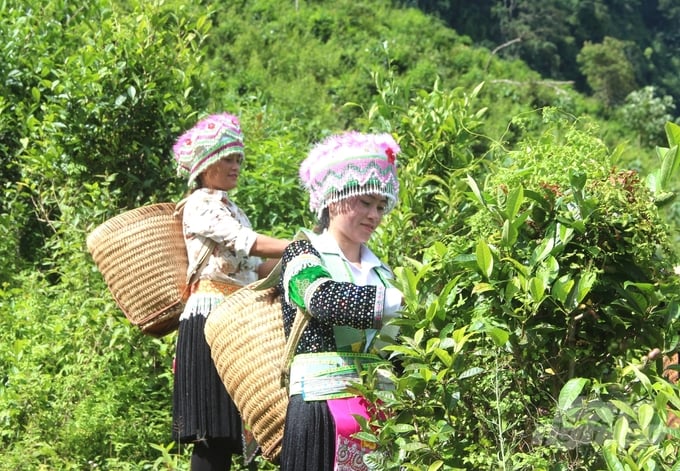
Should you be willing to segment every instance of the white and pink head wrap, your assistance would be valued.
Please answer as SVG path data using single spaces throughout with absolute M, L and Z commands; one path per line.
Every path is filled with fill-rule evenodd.
M 197 176 L 208 167 L 223 157 L 234 154 L 244 157 L 244 146 L 242 133 L 239 120 L 236 116 L 226 113 L 221 113 L 208 116 L 202 119 L 178 138 L 173 148 L 174 157 L 177 162 L 177 171 L 179 175 L 188 176 L 188 182 L 189 186 L 193 185 Z
M 396 169 L 397 163 L 396 158 L 400 151 L 400 147 L 389 133 L 369 134 L 349 131 L 338 135 L 331 136 L 313 147 L 301 165 L 299 174 L 305 189 L 310 193 L 310 209 L 319 217 L 328 205 L 353 196 L 371 194 L 378 194 L 387 198 L 388 202 L 387 211 L 391 210 L 397 203 L 399 188 Z

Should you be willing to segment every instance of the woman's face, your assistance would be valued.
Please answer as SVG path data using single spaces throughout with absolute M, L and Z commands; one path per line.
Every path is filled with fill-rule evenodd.
M 234 189 L 237 185 L 242 161 L 242 157 L 237 154 L 233 154 L 224 157 L 208 167 L 202 174 L 202 181 L 203 187 L 213 189 L 228 191 Z
M 338 236 L 348 241 L 356 243 L 366 243 L 380 223 L 385 213 L 387 206 L 387 199 L 383 196 L 374 194 L 351 197 L 334 204 L 329 207 L 329 212 L 330 218 L 329 229 Z

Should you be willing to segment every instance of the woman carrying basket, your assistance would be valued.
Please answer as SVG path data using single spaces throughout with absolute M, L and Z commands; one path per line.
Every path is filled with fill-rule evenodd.
M 226 113 L 209 116 L 201 120 L 192 128 L 180 136 L 173 148 L 179 174 L 187 176 L 191 192 L 183 207 L 183 227 L 189 262 L 189 274 L 197 271 L 186 306 L 180 318 L 176 350 L 173 404 L 173 437 L 179 443 L 194 443 L 191 461 L 191 471 L 216 470 L 230 470 L 232 454 L 242 452 L 242 428 L 240 415 L 224 386 L 213 362 L 204 334 L 204 326 L 208 315 L 225 297 L 241 287 L 267 275 L 289 242 L 256 233 L 245 215 L 229 197 L 228 192 L 236 187 L 244 154 L 243 138 L 238 118 Z M 271 258 L 264 263 L 260 257 Z
M 362 458 L 371 448 L 351 436 L 361 429 L 353 415 L 368 417 L 369 404 L 352 389 L 350 384 L 360 382 L 360 369 L 385 361 L 377 353 L 384 338 L 396 336 L 396 328 L 385 324 L 396 316 L 402 302 L 402 293 L 390 285 L 391 270 L 365 245 L 385 214 L 395 206 L 398 193 L 396 157 L 400 149 L 390 134 L 367 134 L 348 132 L 327 139 L 313 148 L 300 168 L 300 176 L 310 196 L 310 207 L 320 220 L 313 233 L 308 233 L 309 240 L 295 240 L 283 253 L 280 287 L 285 335 L 289 336 L 299 308 L 310 315 L 297 345 L 290 369 L 289 394 L 281 456 L 281 470 L 286 471 L 367 470 Z

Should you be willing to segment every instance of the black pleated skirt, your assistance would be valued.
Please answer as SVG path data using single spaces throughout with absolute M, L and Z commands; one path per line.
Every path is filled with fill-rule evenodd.
M 286 417 L 280 462 L 282 471 L 333 471 L 335 450 L 335 428 L 334 421 L 328 408 L 326 401 L 313 401 L 305 402 L 300 395 L 292 395 L 289 400 Z
M 232 446 L 232 453 L 242 453 L 242 427 L 240 415 L 234 403 L 229 396 L 220 378 L 210 354 L 210 350 L 204 335 L 206 316 L 199 314 L 180 321 L 176 349 L 173 400 L 173 437 L 175 441 L 186 443 L 215 438 L 226 438 Z

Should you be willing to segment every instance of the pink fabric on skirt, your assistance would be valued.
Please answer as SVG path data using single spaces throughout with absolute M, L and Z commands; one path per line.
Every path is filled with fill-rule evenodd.
M 352 397 L 350 398 L 334 399 L 326 401 L 335 423 L 336 446 L 334 471 L 368 471 L 367 467 L 363 461 L 363 456 L 375 449 L 373 443 L 362 441 L 351 437 L 362 429 L 354 416 L 359 415 L 369 420 L 368 408 L 370 404 L 364 397 Z

